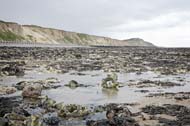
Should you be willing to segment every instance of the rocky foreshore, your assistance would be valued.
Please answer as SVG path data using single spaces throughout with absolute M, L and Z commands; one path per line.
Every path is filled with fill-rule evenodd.
M 175 126 L 186 126 L 190 125 L 190 88 L 189 84 L 190 80 L 190 58 L 190 49 L 180 48 L 163 48 L 133 47 L 106 47 L 76 47 L 72 48 L 28 47 L 0 47 L 0 126 L 86 126 Z

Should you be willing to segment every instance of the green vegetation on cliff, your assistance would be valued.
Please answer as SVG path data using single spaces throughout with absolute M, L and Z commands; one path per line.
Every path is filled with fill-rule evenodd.
M 10 31 L 0 31 L 0 40 L 9 41 L 23 40 L 24 38 L 21 36 L 17 35 L 14 33 Z
M 69 42 L 70 43 L 74 42 L 74 41 L 71 37 L 67 36 L 65 36 L 64 39 L 65 42 Z
M 81 40 L 83 40 L 88 39 L 88 35 L 81 33 L 77 33 L 77 34 Z

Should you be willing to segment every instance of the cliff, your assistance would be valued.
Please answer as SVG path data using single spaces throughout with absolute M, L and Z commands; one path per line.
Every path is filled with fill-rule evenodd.
M 54 29 L 50 28 L 46 28 L 38 26 L 32 25 L 21 25 L 16 23 L 0 21 L 0 40 L 3 41 L 13 41 L 32 42 L 37 43 L 56 44 L 75 45 L 99 45 L 118 46 L 154 46 L 154 45 L 145 41 L 141 39 L 137 39 L 121 40 L 114 39 L 106 37 L 103 37 L 85 34 L 82 33 L 70 32 L 62 30 Z

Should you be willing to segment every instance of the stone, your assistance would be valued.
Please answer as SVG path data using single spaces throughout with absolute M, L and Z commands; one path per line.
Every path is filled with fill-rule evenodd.
M 71 80 L 68 85 L 65 86 L 67 86 L 75 88 L 79 86 L 78 82 L 74 80 Z
M 55 114 L 53 113 L 48 113 L 43 116 L 43 121 L 46 125 L 51 126 L 58 126 L 60 121 L 59 117 Z
M 60 82 L 57 78 L 48 78 L 44 80 L 30 81 L 22 81 L 16 84 L 15 86 L 18 90 L 22 90 L 25 86 L 31 85 L 35 84 L 34 85 L 38 84 L 42 86 L 43 89 L 47 89 L 56 88 L 60 87 L 60 85 L 53 85 Z
M 20 105 L 22 101 L 22 98 L 17 96 L 15 97 L 16 96 L 12 97 L 0 97 L 0 117 L 3 117 L 5 114 L 13 112 L 12 111 L 12 110 Z
M 20 81 L 22 82 L 18 82 L 15 86 L 18 90 L 23 90 L 25 86 L 27 86 L 31 84 L 31 82 L 27 81 Z
M 31 118 L 31 122 L 27 123 L 31 126 L 42 126 L 42 122 L 40 118 L 40 116 L 36 116 L 32 115 Z
M 78 87 L 89 87 L 90 85 L 79 84 L 77 81 L 73 80 L 72 80 L 67 84 L 65 84 L 65 86 L 70 87 L 72 89 L 74 89 Z
M 139 126 L 139 124 L 132 118 L 131 117 L 131 113 L 128 109 L 127 110 L 125 106 L 123 106 L 116 104 L 108 104 L 106 107 L 107 110 L 106 115 L 107 119 L 95 120 L 97 121 L 92 120 L 88 120 L 86 123 L 87 126 Z
M 15 65 L 8 65 L 4 67 L 4 69 L 3 67 L 1 71 L 6 75 L 11 76 L 23 76 L 24 74 L 24 69 L 22 67 Z
M 87 110 L 87 108 L 83 106 L 74 104 L 69 104 L 71 105 L 65 105 L 64 108 L 61 109 L 58 114 L 59 114 L 59 116 L 64 117 L 68 117 L 71 118 L 69 117 L 75 118 L 87 116 L 90 112 L 91 111 Z
M 101 85 L 103 88 L 114 89 L 112 88 L 117 89 L 119 87 L 119 83 L 117 81 L 118 79 L 117 74 L 113 73 L 112 74 L 108 74 L 106 78 L 102 80 L 102 83 Z
M 45 97 L 46 98 L 42 99 L 42 103 L 44 107 L 50 108 L 51 107 L 55 107 L 56 103 L 56 101 L 50 98 L 47 97 L 49 96 L 45 96 Z
M 12 87 L 4 86 L 0 86 L 0 95 L 4 95 L 11 94 L 15 93 L 17 90 L 16 88 Z
M 9 113 L 4 116 L 4 118 L 8 119 L 8 122 L 9 126 L 25 126 L 26 125 L 25 122 L 27 119 L 27 117 L 23 116 L 25 115 L 22 115 L 12 112 L 13 113 Z
M 57 103 L 55 104 L 55 108 L 59 110 L 63 110 L 65 105 L 64 106 L 64 102 L 60 102 L 62 103 Z
M 6 118 L 0 117 L 0 126 L 8 126 L 8 120 Z
M 23 91 L 22 92 L 22 96 L 25 98 L 39 98 L 41 95 L 42 89 L 41 85 L 40 85 L 34 84 L 36 85 L 31 85 L 24 87 Z

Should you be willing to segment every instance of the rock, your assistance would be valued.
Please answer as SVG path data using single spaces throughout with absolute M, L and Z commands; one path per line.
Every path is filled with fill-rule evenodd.
M 19 111 L 16 113 L 22 114 L 28 117 L 28 116 L 35 115 L 39 115 L 37 116 L 41 115 L 40 116 L 46 112 L 45 109 L 44 109 L 40 107 L 34 106 L 28 105 L 30 106 L 23 106 L 19 108 L 16 108 L 18 109 L 13 111 Z
M 60 121 L 60 120 L 57 116 L 56 114 L 52 113 L 48 113 L 43 116 L 43 121 L 46 125 L 51 126 L 58 126 Z
M 61 86 L 59 85 L 53 85 L 60 82 L 57 78 L 48 78 L 44 80 L 30 81 L 22 81 L 16 84 L 15 87 L 19 90 L 23 90 L 24 87 L 30 85 L 37 85 L 35 84 L 41 85 L 43 89 L 48 89 L 57 88 Z
M 110 126 L 109 123 L 110 122 L 106 119 L 101 119 L 103 120 L 95 120 L 97 121 L 91 120 L 87 120 L 86 125 L 89 126 Z
M 121 106 L 117 104 L 110 104 L 106 106 L 107 111 L 106 114 L 107 119 L 98 120 L 96 121 L 92 120 L 88 120 L 86 124 L 88 126 L 139 126 L 133 118 L 131 118 L 131 113 L 128 109 L 127 110 L 125 106 Z
M 113 73 L 112 74 L 108 74 L 106 78 L 102 80 L 102 82 L 101 86 L 104 88 L 113 89 L 111 88 L 117 89 L 119 87 L 119 83 L 117 82 L 118 76 L 117 78 L 117 74 Z
M 58 114 L 60 115 L 58 116 L 65 117 L 73 117 L 74 118 L 87 116 L 90 112 L 91 111 L 87 110 L 87 108 L 83 106 L 74 104 L 69 104 L 71 105 L 65 105 L 64 108 L 61 109 Z
M 7 113 L 11 113 L 14 108 L 18 107 L 22 100 L 21 97 L 17 97 L 19 96 L 15 97 L 0 97 L 0 117 L 2 117 Z
M 33 83 L 38 83 L 42 85 L 47 84 L 53 84 L 61 82 L 56 78 L 52 77 L 50 78 L 48 78 L 44 80 L 33 81 Z
M 59 110 L 63 110 L 65 105 L 64 104 L 62 101 L 61 103 L 59 103 L 55 104 L 55 108 Z
M 38 84 L 34 85 L 30 85 L 25 87 L 24 88 L 22 92 L 22 96 L 25 98 L 39 98 L 39 96 L 41 96 L 42 89 L 41 85 L 36 85 Z
M 79 86 L 78 82 L 74 80 L 72 80 L 68 83 L 70 84 L 64 85 L 72 88 L 75 88 Z
M 190 92 L 185 92 L 171 93 L 165 92 L 167 93 L 155 93 L 157 94 L 153 93 L 155 94 L 151 93 L 146 97 L 162 97 L 160 96 L 164 97 L 163 96 L 167 98 L 178 100 L 189 100 L 190 98 Z
M 32 82 L 35 83 L 36 85 L 36 83 L 41 85 L 43 88 L 43 89 L 47 89 L 56 88 L 60 87 L 60 85 L 53 85 L 60 82 L 57 78 L 55 78 L 51 77 L 53 78 L 48 78 L 44 80 L 40 80 Z
M 135 92 L 147 93 L 151 91 L 148 90 L 136 90 Z
M 44 81 L 47 83 L 59 83 L 60 82 L 57 78 L 51 77 L 52 78 L 48 78 Z
M 25 86 L 27 86 L 31 84 L 31 82 L 27 81 L 20 81 L 22 82 L 18 82 L 15 86 L 18 90 L 23 90 Z
M 181 125 L 178 121 L 174 120 L 171 120 L 163 118 L 160 117 L 159 119 L 158 117 L 159 123 L 164 124 L 164 126 L 181 126 Z
M 143 112 L 151 115 L 164 114 L 176 117 L 178 118 L 175 120 L 169 120 L 161 118 L 159 119 L 160 123 L 164 123 L 167 126 L 174 126 L 171 124 L 176 124 L 176 126 L 183 126 L 190 125 L 190 115 L 189 117 L 190 113 L 190 108 L 189 108 L 185 106 L 172 104 L 173 105 L 169 104 L 166 104 L 162 106 L 147 106 L 144 108 L 142 108 L 142 110 Z
M 112 103 L 107 105 L 106 104 L 105 108 L 107 111 L 106 110 L 106 115 L 107 119 L 95 120 L 97 121 L 92 120 L 88 120 L 86 124 L 88 125 L 86 126 L 138 126 L 138 125 L 134 119 L 130 117 L 132 116 L 132 114 L 126 106 L 125 104 L 116 104 Z
M 5 118 L 0 117 L 0 126 L 8 126 L 8 120 Z
M 185 86 L 182 84 L 180 84 L 172 82 L 166 81 L 167 82 L 161 81 L 154 81 L 148 80 L 145 80 L 141 81 L 137 83 L 132 83 L 127 86 L 134 86 L 138 88 L 154 87 L 171 88 L 169 87 L 180 86 Z
M 94 111 L 95 113 L 102 112 L 106 111 L 106 106 L 100 105 L 99 106 L 95 106 L 94 109 Z
M 80 84 L 76 81 L 75 80 L 71 80 L 68 84 L 65 84 L 65 86 L 70 87 L 72 89 L 74 89 L 78 87 L 88 87 L 89 85 Z
M 14 93 L 18 90 L 17 89 L 13 87 L 1 86 L 0 87 L 0 95 L 5 95 Z
M 8 119 L 9 126 L 25 126 L 26 125 L 25 122 L 27 121 L 27 117 L 26 117 L 23 115 L 22 115 L 15 113 L 11 112 L 13 113 L 9 113 L 4 116 L 4 118 Z
M 46 98 L 42 99 L 42 103 L 44 107 L 48 108 L 55 107 L 56 103 L 56 101 L 50 98 L 47 97 L 49 96 L 45 96 L 45 97 Z
M 32 114 L 31 118 L 31 122 L 29 122 L 27 123 L 31 126 L 42 126 L 42 122 L 40 116 L 33 116 Z
M 137 124 L 135 120 L 129 117 L 121 117 L 115 116 L 111 119 L 109 119 L 109 125 L 111 126 L 115 125 L 113 126 L 139 126 L 139 124 Z
M 108 120 L 112 120 L 115 115 L 115 112 L 113 110 L 109 110 L 106 112 L 106 116 Z
M 132 114 L 128 108 L 127 105 L 121 104 L 109 103 L 111 104 L 106 105 L 106 108 L 107 112 L 111 111 L 115 111 L 114 112 L 116 116 L 121 116 L 121 115 L 126 117 L 130 117 Z
M 24 69 L 17 65 L 9 65 L 1 69 L 1 70 L 5 75 L 10 76 L 16 76 L 14 75 L 19 76 L 23 76 L 24 74 Z

